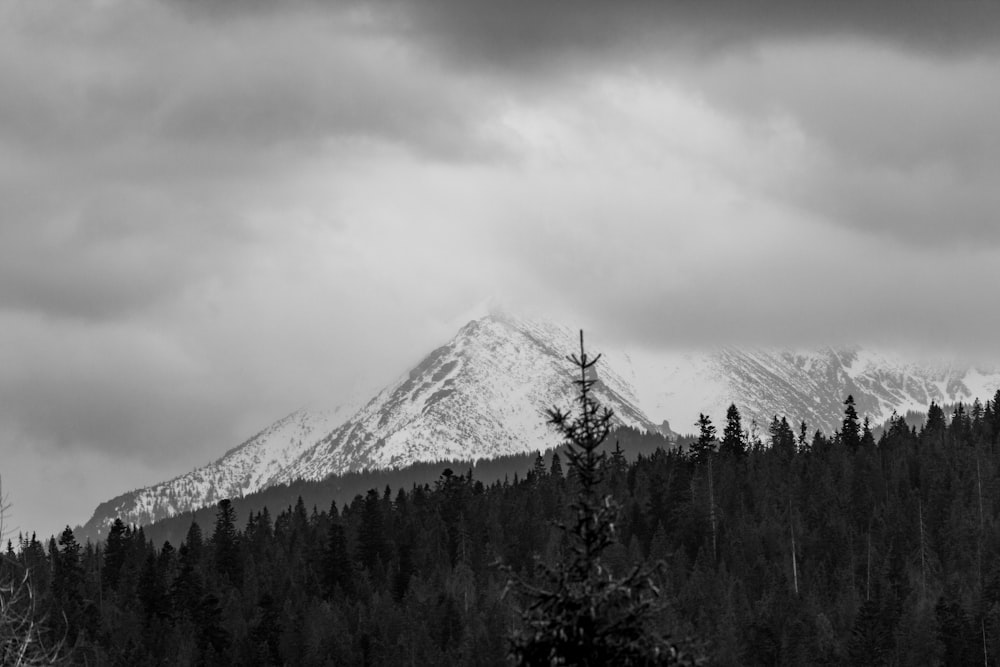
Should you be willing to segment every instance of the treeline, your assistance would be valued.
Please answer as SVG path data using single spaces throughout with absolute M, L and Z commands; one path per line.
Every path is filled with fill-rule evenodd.
M 317 481 L 298 480 L 269 487 L 243 497 L 230 499 L 241 526 L 253 514 L 266 508 L 286 508 L 295 505 L 300 497 L 308 507 L 328 508 L 333 501 L 341 505 L 349 502 L 358 494 L 364 495 L 371 488 L 383 489 L 387 486 L 394 489 L 433 484 L 445 468 L 466 473 L 471 472 L 475 479 L 487 485 L 517 476 L 523 477 L 532 467 L 536 453 L 522 453 L 475 461 L 441 461 L 434 463 L 416 463 L 403 468 L 349 472 Z M 657 448 L 685 447 L 691 438 L 682 437 L 672 442 L 659 433 L 644 432 L 622 425 L 614 431 L 613 438 L 602 446 L 602 450 L 613 449 L 616 442 L 632 461 L 639 455 L 651 455 Z M 144 527 L 145 535 L 158 547 L 167 541 L 177 545 L 183 540 L 192 521 L 209 526 L 215 519 L 215 505 L 177 516 L 160 520 Z M 117 498 L 103 504 L 87 524 L 73 530 L 79 542 L 102 542 L 106 536 L 108 526 L 97 520 L 106 516 L 106 508 L 117 503 Z M 565 459 L 565 445 L 555 449 Z
M 656 620 L 665 635 L 700 639 L 712 665 L 855 665 L 992 664 L 1000 653 L 1000 391 L 990 402 L 956 406 L 950 416 L 933 403 L 920 429 L 895 416 L 877 439 L 847 399 L 842 428 L 830 436 L 775 417 L 769 426 L 769 443 L 750 437 L 734 406 L 717 427 L 707 415 L 698 422 L 699 438 L 687 452 L 658 450 L 629 460 L 620 447 L 604 458 L 602 489 L 624 507 L 615 528 L 617 543 L 603 552 L 605 566 L 620 577 L 636 564 L 664 562 L 654 575 L 665 605 Z M 558 453 L 536 460 L 527 475 L 486 483 L 467 473 L 445 470 L 431 483 L 369 490 L 342 504 L 261 509 L 242 522 L 229 501 L 220 502 L 211 525 L 191 524 L 181 543 L 155 546 L 143 530 L 116 524 L 103 545 L 79 545 L 70 529 L 45 545 L 25 536 L 2 558 L 0 581 L 15 580 L 27 571 L 34 594 L 32 613 L 49 644 L 61 641 L 75 664 L 504 665 L 508 638 L 520 626 L 522 599 L 506 591 L 509 577 L 498 562 L 530 581 L 538 558 L 550 564 L 566 556 L 566 534 L 553 524 L 567 521 L 579 484 Z

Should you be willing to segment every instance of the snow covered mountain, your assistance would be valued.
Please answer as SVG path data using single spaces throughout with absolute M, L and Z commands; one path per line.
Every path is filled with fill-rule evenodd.
M 870 417 L 873 424 L 881 424 L 896 411 L 902 415 L 908 410 L 925 411 L 932 401 L 945 404 L 991 399 L 1000 385 L 1000 370 L 987 368 L 973 368 L 937 363 L 922 363 L 893 354 L 855 347 L 848 349 L 827 348 L 799 351 L 725 348 L 705 353 L 646 355 L 640 362 L 631 354 L 632 378 L 645 402 L 641 404 L 646 414 L 669 420 L 678 432 L 692 432 L 699 413 L 709 414 L 716 423 L 723 422 L 728 404 L 736 403 L 746 424 L 755 419 L 763 431 L 774 415 L 787 417 L 795 424 L 806 420 L 810 432 L 819 429 L 829 434 L 840 428 L 846 396 L 853 395 L 859 415 Z
M 507 315 L 494 315 L 467 323 L 452 341 L 430 354 L 418 366 L 377 395 L 354 416 L 301 455 L 276 477 L 276 481 L 325 478 L 328 474 L 368 468 L 400 467 L 415 462 L 447 459 L 474 460 L 555 447 L 560 442 L 548 425 L 542 409 L 555 405 L 571 407 L 574 388 L 566 355 L 578 349 L 578 332 L 549 323 L 530 322 Z M 603 359 L 595 368 L 600 381 L 595 387 L 595 397 L 605 406 L 613 409 L 620 423 L 646 431 L 659 429 L 640 409 L 632 385 Z
M 350 410 L 340 409 L 327 413 L 314 413 L 300 410 L 286 416 L 226 453 L 217 461 L 165 482 L 126 493 L 101 504 L 84 527 L 86 534 L 101 535 L 104 527 L 118 516 L 128 523 L 145 524 L 210 505 L 224 498 L 242 496 L 269 486 L 276 475 L 320 438 L 350 415 Z
M 549 406 L 571 407 L 573 392 L 571 369 L 564 356 L 579 350 L 578 332 L 559 325 L 495 313 L 469 322 L 456 336 L 360 407 L 320 414 L 300 411 L 281 419 L 209 465 L 163 483 L 128 493 L 102 504 L 85 527 L 94 533 L 118 516 L 129 522 L 145 523 L 209 505 L 224 497 L 238 497 L 278 483 L 302 479 L 316 480 L 347 471 L 405 466 L 417 462 L 484 459 L 544 449 L 558 444 L 542 413 Z M 895 355 L 857 348 L 792 351 L 726 348 L 705 352 L 657 352 L 613 349 L 588 336 L 587 351 L 604 355 L 597 366 L 596 398 L 615 411 L 620 424 L 667 434 L 693 432 L 699 413 L 706 413 L 719 425 L 730 403 L 738 404 L 746 426 L 755 420 L 763 432 L 774 414 L 831 433 L 840 426 L 845 396 L 853 394 L 859 414 L 879 424 L 895 411 L 924 410 L 932 400 L 941 403 L 990 399 L 1000 385 L 1000 371 L 921 363 Z

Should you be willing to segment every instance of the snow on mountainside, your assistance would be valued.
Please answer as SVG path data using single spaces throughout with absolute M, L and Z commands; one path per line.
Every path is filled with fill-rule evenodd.
M 83 530 L 88 534 L 102 535 L 104 526 L 118 516 L 128 523 L 144 524 L 210 505 L 224 498 L 242 496 L 269 486 L 280 471 L 305 450 L 349 416 L 350 409 L 338 409 L 331 412 L 310 412 L 299 410 L 283 418 L 228 452 L 217 461 L 165 482 L 124 494 L 101 504 Z
M 470 322 L 446 345 L 433 352 L 414 369 L 377 395 L 363 409 L 283 470 L 276 480 L 317 479 L 351 470 L 405 466 L 412 463 L 449 459 L 474 460 L 549 448 L 559 444 L 557 436 L 548 425 L 542 409 L 555 405 L 570 407 L 574 390 L 566 355 L 578 349 L 578 332 L 549 323 L 533 322 L 506 315 L 496 314 Z M 630 384 L 603 360 L 595 367 L 599 381 L 594 394 L 602 404 L 613 409 L 620 423 L 644 430 L 657 430 L 637 406 L 637 398 Z
M 543 449 L 559 444 L 542 411 L 550 406 L 571 407 L 574 388 L 565 355 L 579 351 L 578 332 L 558 325 L 495 313 L 469 322 L 455 337 L 361 407 L 320 414 L 298 411 L 272 425 L 213 463 L 164 483 L 122 495 L 101 505 L 85 528 L 92 534 L 118 516 L 131 523 L 146 523 L 295 479 L 318 480 L 337 473 L 451 459 L 474 460 Z M 840 426 L 845 396 L 853 394 L 859 414 L 881 424 L 893 411 L 924 410 L 930 402 L 949 403 L 991 398 L 1000 385 L 997 369 L 971 369 L 957 365 L 916 363 L 901 356 L 858 348 L 797 351 L 725 348 L 709 352 L 656 352 L 613 349 L 588 335 L 588 353 L 603 353 L 597 368 L 596 398 L 614 410 L 620 423 L 644 430 L 691 433 L 700 412 L 708 414 L 721 429 L 729 403 L 738 405 L 746 427 L 754 419 L 763 433 L 774 414 L 831 433 Z
M 707 353 L 665 354 L 630 355 L 646 414 L 658 419 L 668 419 L 677 432 L 692 432 L 699 413 L 709 414 L 717 424 L 723 421 L 729 403 L 736 403 L 747 425 L 754 418 L 763 432 L 773 416 L 786 416 L 795 424 L 804 419 L 812 432 L 817 428 L 829 434 L 840 427 L 845 397 L 853 394 L 859 415 L 870 417 L 874 425 L 886 421 L 894 410 L 903 415 L 907 410 L 924 411 L 932 400 L 941 403 L 990 399 L 1000 385 L 1000 373 L 995 369 L 974 369 L 938 363 L 918 363 L 893 354 L 858 348 L 797 351 L 725 348 Z

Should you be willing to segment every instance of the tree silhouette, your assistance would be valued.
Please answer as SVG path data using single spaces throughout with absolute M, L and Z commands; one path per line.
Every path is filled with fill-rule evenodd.
M 841 434 L 843 444 L 851 451 L 857 451 L 861 443 L 861 430 L 858 415 L 855 408 L 855 401 L 852 394 L 848 396 L 844 403 L 845 408 Z
M 659 607 L 659 592 L 648 569 L 638 565 L 622 578 L 616 578 L 602 560 L 602 552 L 617 542 L 616 527 L 621 508 L 611 497 L 598 495 L 604 471 L 604 454 L 597 451 L 612 429 L 613 411 L 600 407 L 590 393 L 596 380 L 591 372 L 601 355 L 589 359 L 580 333 L 580 354 L 567 357 L 579 372 L 576 414 L 571 414 L 556 408 L 547 410 L 548 421 L 564 436 L 569 467 L 578 486 L 578 492 L 571 506 L 573 519 L 569 526 L 559 525 L 569 544 L 564 558 L 553 566 L 538 563 L 540 584 L 535 585 L 517 577 L 510 579 L 507 585 L 522 594 L 526 603 L 521 615 L 522 626 L 510 638 L 510 656 L 518 665 L 658 665 L 679 664 L 678 651 L 653 626 Z
M 735 404 L 730 404 L 726 414 L 727 421 L 719 451 L 723 454 L 729 456 L 743 457 L 746 453 L 746 445 L 743 432 L 740 413 Z
M 229 499 L 224 499 L 218 502 L 215 528 L 213 533 L 212 540 L 216 570 L 220 575 L 227 578 L 230 583 L 238 584 L 242 575 L 239 545 L 239 536 L 236 526 L 236 513 Z
M 698 440 L 691 444 L 690 451 L 692 459 L 697 463 L 705 463 L 716 451 L 717 442 L 715 437 L 716 433 L 716 429 L 712 423 L 710 417 L 704 414 L 700 414 L 699 419 L 695 425 L 699 427 L 699 435 Z

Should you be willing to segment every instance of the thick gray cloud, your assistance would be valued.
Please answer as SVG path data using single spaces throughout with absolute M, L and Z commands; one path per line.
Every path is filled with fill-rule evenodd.
M 710 3 L 627 0 L 610 4 L 599 0 L 554 0 L 542 3 L 520 0 L 499 3 L 488 0 L 431 0 L 326 2 L 305 0 L 280 5 L 282 11 L 319 7 L 389 25 L 412 39 L 432 42 L 450 51 L 457 61 L 513 66 L 556 58 L 627 52 L 647 52 L 677 42 L 685 49 L 707 54 L 775 39 L 806 39 L 854 36 L 947 56 L 996 49 L 1000 28 L 1000 9 L 988 1 L 965 2 L 960 6 L 936 3 L 848 3 L 826 0 L 805 5 L 789 0 L 768 0 L 752 3 L 730 0 Z M 202 3 L 189 0 L 168 0 L 191 15 L 224 20 L 273 12 L 276 5 L 248 0 Z
M 357 387 L 387 382 L 448 336 L 487 298 L 643 345 L 855 342 L 959 347 L 994 355 L 997 317 L 989 306 L 1000 245 L 996 188 L 1000 151 L 997 10 L 985 5 L 923 5 L 744 3 L 407 1 L 324 3 L 24 0 L 0 8 L 0 472 L 25 525 L 55 530 L 113 494 L 202 465 L 292 408 L 334 406 Z M 45 495 L 60 485 L 73 489 L 57 500 Z
M 646 60 L 651 52 L 665 52 L 674 56 L 710 59 L 726 53 L 751 51 L 762 43 L 777 40 L 860 38 L 938 57 L 961 57 L 971 53 L 996 52 L 1000 30 L 1000 9 L 988 2 L 963 3 L 960 9 L 943 3 L 863 3 L 826 1 L 805 5 L 787 0 L 748 3 L 735 1 L 706 3 L 639 0 L 612 3 L 569 0 L 539 3 L 528 0 L 500 3 L 483 0 L 415 0 L 392 5 L 416 28 L 414 32 L 448 53 L 449 60 L 474 63 L 478 66 L 508 68 L 524 73 L 532 68 L 616 59 Z
M 462 82 L 454 83 L 412 61 L 406 47 L 381 38 L 359 39 L 339 17 L 295 14 L 220 26 L 187 20 L 154 4 L 112 4 L 104 6 L 57 2 L 14 6 L 0 38 L 0 175 L 0 194 L 4 202 L 0 239 L 0 305 L 78 316 L 112 316 L 171 295 L 227 267 L 237 248 L 254 243 L 256 234 L 245 213 L 288 192 L 289 175 L 309 159 L 331 152 L 351 154 L 378 144 L 401 145 L 426 155 L 456 157 L 482 150 L 465 125 L 475 114 L 476 98 Z
M 993 111 L 1000 102 L 1000 8 L 995 3 L 917 4 L 820 2 L 706 3 L 666 2 L 512 2 L 420 0 L 402 3 L 357 4 L 369 10 L 376 26 L 431 51 L 454 70 L 486 73 L 516 90 L 528 91 L 587 79 L 597 72 L 631 72 L 694 92 L 713 106 L 763 127 L 774 121 L 793 124 L 809 144 L 810 168 L 777 183 L 775 195 L 826 216 L 829 223 L 888 235 L 901 242 L 925 245 L 1000 242 L 1000 225 L 994 224 L 998 200 L 994 184 L 1000 162 L 1000 121 Z
M 700 84 L 706 95 L 723 108 L 744 118 L 775 119 L 794 128 L 811 158 L 797 174 L 773 185 L 774 195 L 818 211 L 834 222 L 867 232 L 888 234 L 902 243 L 933 245 L 998 243 L 1000 228 L 995 224 L 998 198 L 994 184 L 1000 172 L 1000 119 L 991 111 L 1000 101 L 1000 70 L 996 54 L 947 61 L 890 50 L 883 45 L 847 40 L 841 43 L 771 45 L 762 47 L 755 59 L 725 58 L 704 69 Z

